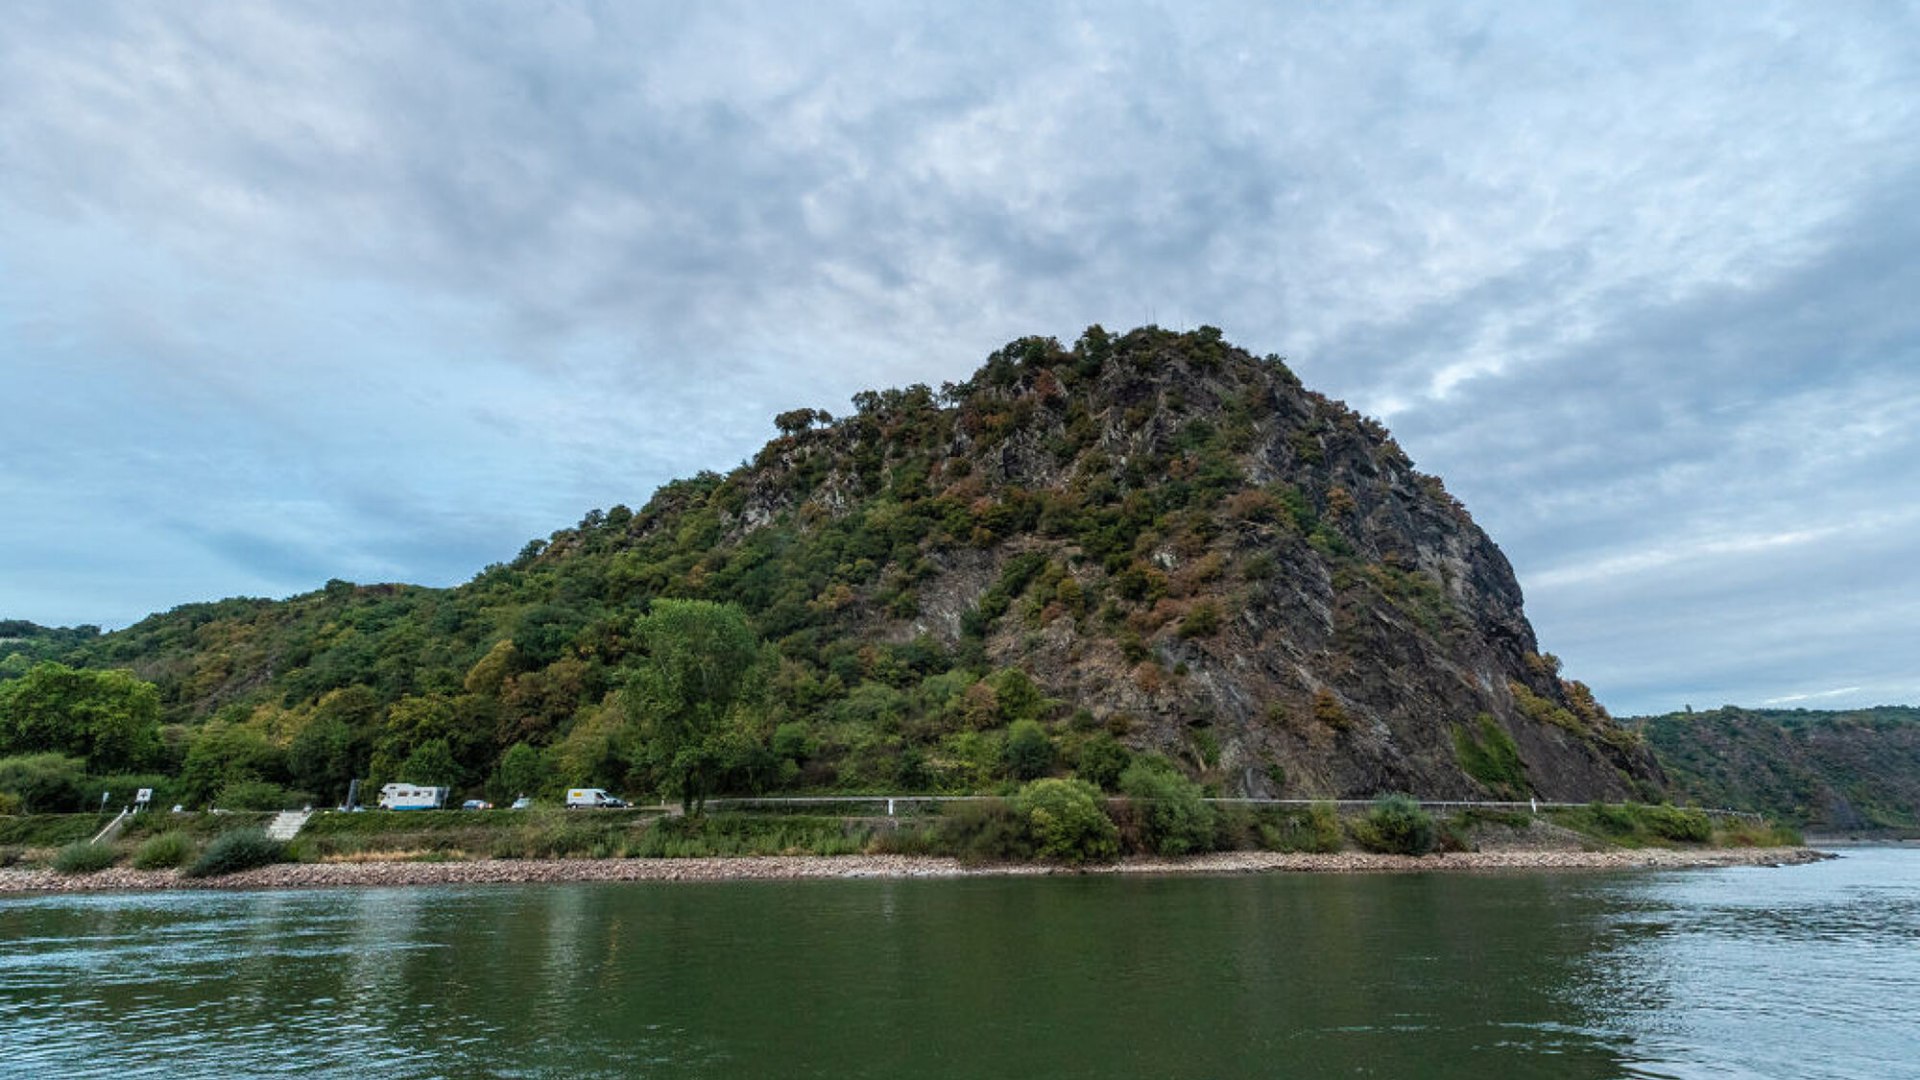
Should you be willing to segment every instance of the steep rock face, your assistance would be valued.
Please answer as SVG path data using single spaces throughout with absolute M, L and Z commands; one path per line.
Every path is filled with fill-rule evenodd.
M 1102 725 L 1135 749 L 1163 752 L 1232 794 L 1348 797 L 1401 789 L 1433 797 L 1620 798 L 1655 793 L 1662 779 L 1650 755 L 1539 653 L 1509 562 L 1435 478 L 1420 474 L 1380 425 L 1303 388 L 1283 363 L 1231 348 L 1212 330 L 1180 335 L 1147 328 L 1113 339 L 1095 327 L 1070 351 L 1045 338 L 1011 343 L 965 384 L 860 395 L 856 416 L 788 432 L 701 501 L 657 500 L 630 523 L 629 543 L 683 529 L 698 507 L 716 508 L 716 570 L 765 530 L 807 530 L 850 520 L 887 541 L 811 602 L 835 607 L 842 633 L 895 644 L 928 637 L 999 668 L 1022 668 L 1082 726 Z M 1521 772 L 1489 768 L 1473 750 L 1511 741 Z M 778 612 L 759 612 L 772 637 L 783 629 Z M 564 534 L 545 557 L 566 557 Z

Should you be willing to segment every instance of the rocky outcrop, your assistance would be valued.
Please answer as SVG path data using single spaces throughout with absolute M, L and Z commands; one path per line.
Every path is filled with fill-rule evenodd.
M 862 395 L 855 416 L 780 438 L 720 487 L 724 544 L 741 545 L 760 530 L 872 519 L 878 509 L 896 523 L 931 502 L 944 530 L 894 529 L 872 575 L 838 595 L 846 634 L 899 643 L 924 635 L 959 650 L 972 638 L 989 666 L 1023 669 L 1081 725 L 1108 728 L 1133 748 L 1161 751 L 1234 795 L 1353 796 L 1401 789 L 1436 798 L 1534 794 L 1558 800 L 1657 795 L 1661 775 L 1651 756 L 1540 654 L 1509 562 L 1436 478 L 1420 473 L 1381 425 L 1304 388 L 1282 362 L 1229 347 L 1210 329 L 1183 335 L 1148 329 L 1111 339 L 1094 327 L 1072 350 L 1035 338 L 1009 344 L 966 384 Z M 635 539 L 684 527 L 685 514 L 650 507 L 632 525 Z M 1518 767 L 1489 768 L 1473 748 L 1512 748 Z

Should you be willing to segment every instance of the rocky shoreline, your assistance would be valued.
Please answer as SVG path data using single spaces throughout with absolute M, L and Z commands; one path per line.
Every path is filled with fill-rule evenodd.
M 1347 873 L 1470 872 L 1659 869 L 1797 865 L 1837 857 L 1811 848 L 1516 850 L 1433 854 L 1418 857 L 1351 852 L 1327 854 L 1251 852 L 1227 852 L 1179 858 L 1132 858 L 1087 868 L 1038 863 L 967 866 L 952 858 L 896 855 L 790 856 L 666 859 L 570 859 L 447 861 L 365 861 L 280 864 L 209 879 L 187 879 L 174 870 L 144 871 L 118 867 L 87 875 L 70 875 L 44 869 L 0 869 L 0 894 L 189 889 L 270 889 L 592 882 L 694 882 L 868 878 L 953 878 L 987 876 L 1104 875 L 1220 875 L 1275 872 Z

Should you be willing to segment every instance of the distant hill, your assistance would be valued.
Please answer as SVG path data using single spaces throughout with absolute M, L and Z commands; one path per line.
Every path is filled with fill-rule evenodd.
M 1676 793 L 1705 805 L 1762 811 L 1818 832 L 1880 829 L 1920 830 L 1920 708 L 1892 706 L 1842 711 L 1740 709 L 1731 706 L 1709 711 L 1631 719 L 1630 725 L 1643 732 L 1665 769 Z
M 641 509 L 597 510 L 454 589 L 339 583 L 281 602 L 241 599 L 185 606 L 118 632 L 33 650 L 83 667 L 125 666 L 159 685 L 168 758 L 155 766 L 190 776 L 194 795 L 249 776 L 331 798 L 344 775 L 393 777 L 427 759 L 458 785 L 508 790 L 529 774 L 640 790 L 651 786 L 626 685 L 647 658 L 631 627 L 654 597 L 703 599 L 739 605 L 770 650 L 763 701 L 743 725 L 734 788 L 980 790 L 1008 779 L 1010 732 L 1037 723 L 1047 742 L 1019 765 L 1106 778 L 1127 754 L 1160 753 L 1225 794 L 1359 797 L 1398 789 L 1433 797 L 1657 798 L 1663 781 L 1651 754 L 1538 648 L 1508 561 L 1436 478 L 1420 473 L 1381 425 L 1305 388 L 1278 357 L 1255 358 L 1208 328 L 1189 334 L 1146 328 L 1115 337 L 1094 326 L 1070 349 L 1047 337 L 1013 341 L 963 383 L 859 393 L 845 418 L 804 407 L 775 418 L 779 434 L 740 469 L 668 483 Z
M 91 625 L 67 628 L 44 627 L 26 620 L 14 619 L 0 619 L 0 680 L 21 675 L 36 661 L 63 656 L 99 637 L 101 628 Z

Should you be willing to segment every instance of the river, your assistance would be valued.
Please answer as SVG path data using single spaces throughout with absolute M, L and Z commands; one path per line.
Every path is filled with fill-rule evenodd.
M 1920 1074 L 1920 849 L 1848 848 L 1838 860 L 1802 867 L 1671 872 L 1034 878 L 562 885 L 0 897 L 0 1076 L 357 1076 L 956 1077 L 1888 1077 Z

